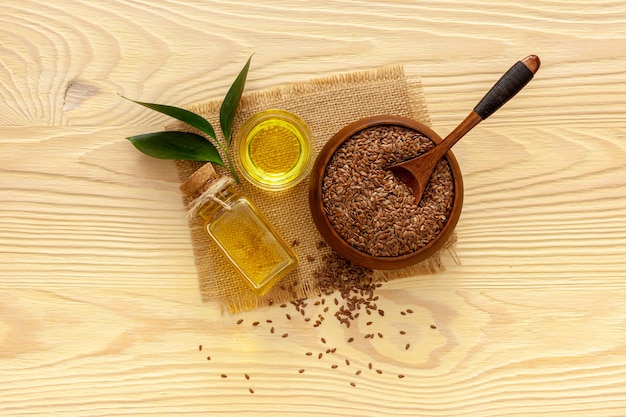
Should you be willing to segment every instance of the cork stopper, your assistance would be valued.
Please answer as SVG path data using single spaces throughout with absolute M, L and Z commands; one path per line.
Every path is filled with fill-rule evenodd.
M 211 163 L 205 163 L 202 167 L 197 170 L 186 179 L 179 187 L 182 192 L 190 198 L 195 199 L 207 190 L 214 181 L 219 178 L 219 177 Z

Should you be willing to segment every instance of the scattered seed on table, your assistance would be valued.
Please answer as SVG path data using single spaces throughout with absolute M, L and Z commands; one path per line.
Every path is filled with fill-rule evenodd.
M 207 360 L 210 361 L 211 359 L 211 357 L 209 356 L 207 356 Z
M 373 323 L 374 322 L 370 321 L 365 324 L 368 326 L 369 326 L 373 324 Z
M 338 367 L 338 365 L 334 364 L 330 367 L 333 369 L 339 368 Z
M 374 365 L 370 362 L 368 365 L 369 369 L 371 370 L 373 366 Z
M 255 389 L 249 388 L 249 392 L 252 394 L 254 394 L 255 391 L 253 390 Z
M 286 314 L 286 318 L 289 320 L 291 320 L 291 318 L 290 314 Z
M 413 310 L 412 309 L 408 309 L 405 311 L 409 314 L 413 314 Z
M 403 330 L 402 329 L 399 333 L 402 335 L 405 335 L 407 333 Z
M 270 319 L 267 319 L 266 321 L 267 323 L 271 323 L 274 322 Z
M 274 327 L 272 326 L 270 330 L 271 333 L 273 334 L 275 331 Z
M 288 333 L 284 333 L 282 336 L 282 338 L 284 338 L 288 337 Z
M 287 304 L 284 304 L 284 303 L 279 306 L 282 308 L 286 308 L 287 306 Z
M 356 387 L 356 384 L 353 382 L 352 382 L 349 384 L 353 387 Z
M 353 342 L 354 338 L 352 337 L 351 337 L 346 341 L 349 343 Z
M 378 310 L 378 312 L 380 316 L 384 316 L 384 314 L 385 314 L 383 310 Z
M 326 342 L 325 338 L 323 337 L 319 340 L 321 340 L 321 342 L 325 344 Z
M 312 352 L 306 352 L 307 357 L 308 356 L 312 356 Z
M 252 323 L 254 325 L 252 326 L 257 326 L 261 323 L 257 321 L 256 321 Z
M 408 342 L 405 346 L 405 350 L 408 350 L 410 348 L 410 344 Z
M 405 314 L 406 316 L 406 312 L 402 311 L 399 313 L 404 316 Z
M 301 374 L 305 372 L 305 369 L 300 369 L 299 372 Z
M 405 377 L 403 374 L 399 374 L 398 377 L 399 378 L 401 379 Z
M 203 348 L 201 344 L 200 344 L 198 348 L 200 352 L 201 350 L 202 352 L 202 348 Z
M 378 369 L 375 371 L 379 374 L 382 374 L 384 372 L 382 370 Z
M 350 366 L 350 362 L 349 359 L 346 359 L 345 362 L 347 366 Z
M 221 374 L 221 378 L 227 378 L 227 375 L 225 374 Z
M 430 326 L 431 329 L 435 329 L 438 327 L 436 325 L 432 324 Z
M 319 353 L 318 355 L 318 359 L 321 359 L 323 357 L 323 353 Z
M 355 373 L 355 375 L 360 375 L 362 371 L 361 370 L 357 370 Z
M 239 325 L 242 323 L 243 323 L 244 320 L 243 319 L 239 319 L 237 322 L 238 326 Z
M 379 338 L 383 338 L 383 334 L 379 332 L 378 331 L 378 336 Z

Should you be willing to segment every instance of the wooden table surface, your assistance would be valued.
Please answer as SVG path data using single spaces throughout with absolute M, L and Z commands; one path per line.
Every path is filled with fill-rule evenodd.
M 5 416 L 304 416 L 431 416 L 626 415 L 626 2 L 622 1 L 414 1 L 142 1 L 4 0 L 0 6 L 0 306 L 0 415 Z M 402 63 L 408 76 L 421 76 L 433 128 L 443 136 L 456 126 L 507 67 L 530 53 L 540 55 L 543 67 L 523 92 L 454 147 L 467 184 L 463 214 L 458 225 L 457 263 L 445 254 L 446 272 L 389 282 L 375 292 L 386 314 L 368 327 L 364 319 L 348 330 L 329 320 L 317 329 L 300 319 L 285 319 L 296 310 L 277 306 L 231 316 L 214 302 L 201 303 L 188 228 L 173 163 L 142 156 L 124 137 L 160 129 L 169 119 L 121 99 L 118 93 L 142 100 L 182 106 L 222 96 L 251 52 L 254 56 L 246 92 L 327 75 Z

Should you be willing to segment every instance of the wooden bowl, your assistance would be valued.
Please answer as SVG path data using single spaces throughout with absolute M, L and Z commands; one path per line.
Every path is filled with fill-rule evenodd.
M 406 267 L 422 261 L 436 253 L 446 242 L 451 236 L 460 216 L 463 202 L 463 183 L 460 168 L 454 156 L 450 150 L 445 156 L 451 168 L 453 178 L 454 196 L 451 210 L 446 222 L 438 235 L 426 245 L 419 250 L 404 255 L 385 257 L 372 255 L 357 249 L 344 240 L 337 232 L 329 220 L 324 209 L 322 194 L 322 186 L 327 167 L 334 153 L 346 140 L 362 130 L 376 126 L 393 125 L 412 129 L 438 143 L 442 141 L 441 137 L 431 129 L 425 125 L 409 118 L 394 116 L 381 115 L 358 120 L 343 128 L 332 137 L 321 150 L 314 163 L 311 173 L 309 188 L 309 203 L 313 219 L 319 232 L 331 248 L 348 260 L 356 264 L 373 269 L 396 269 Z

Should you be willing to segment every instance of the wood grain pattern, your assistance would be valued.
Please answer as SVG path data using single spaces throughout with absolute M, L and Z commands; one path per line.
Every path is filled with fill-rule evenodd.
M 622 1 L 571 2 L 524 0 L 512 4 L 483 1 L 427 2 L 347 0 L 306 2 L 254 1 L 69 1 L 8 0 L 0 5 L 0 373 L 0 416 L 236 415 L 418 416 L 609 416 L 626 414 L 626 144 L 626 4 Z M 123 137 L 161 128 L 168 120 L 119 98 L 118 93 L 142 100 L 182 105 L 222 96 L 249 54 L 255 53 L 247 86 L 249 91 L 323 75 L 401 63 L 409 76 L 421 77 L 434 129 L 441 135 L 448 134 L 511 63 L 533 52 L 542 58 L 542 68 L 523 92 L 454 147 L 465 177 L 466 195 L 455 256 L 446 256 L 448 272 L 387 283 L 377 291 L 385 314 L 344 329 L 330 316 L 316 329 L 292 310 L 275 307 L 232 316 L 213 304 L 200 302 L 190 240 L 173 164 L 139 155 Z M 324 314 L 311 304 L 307 315 Z

